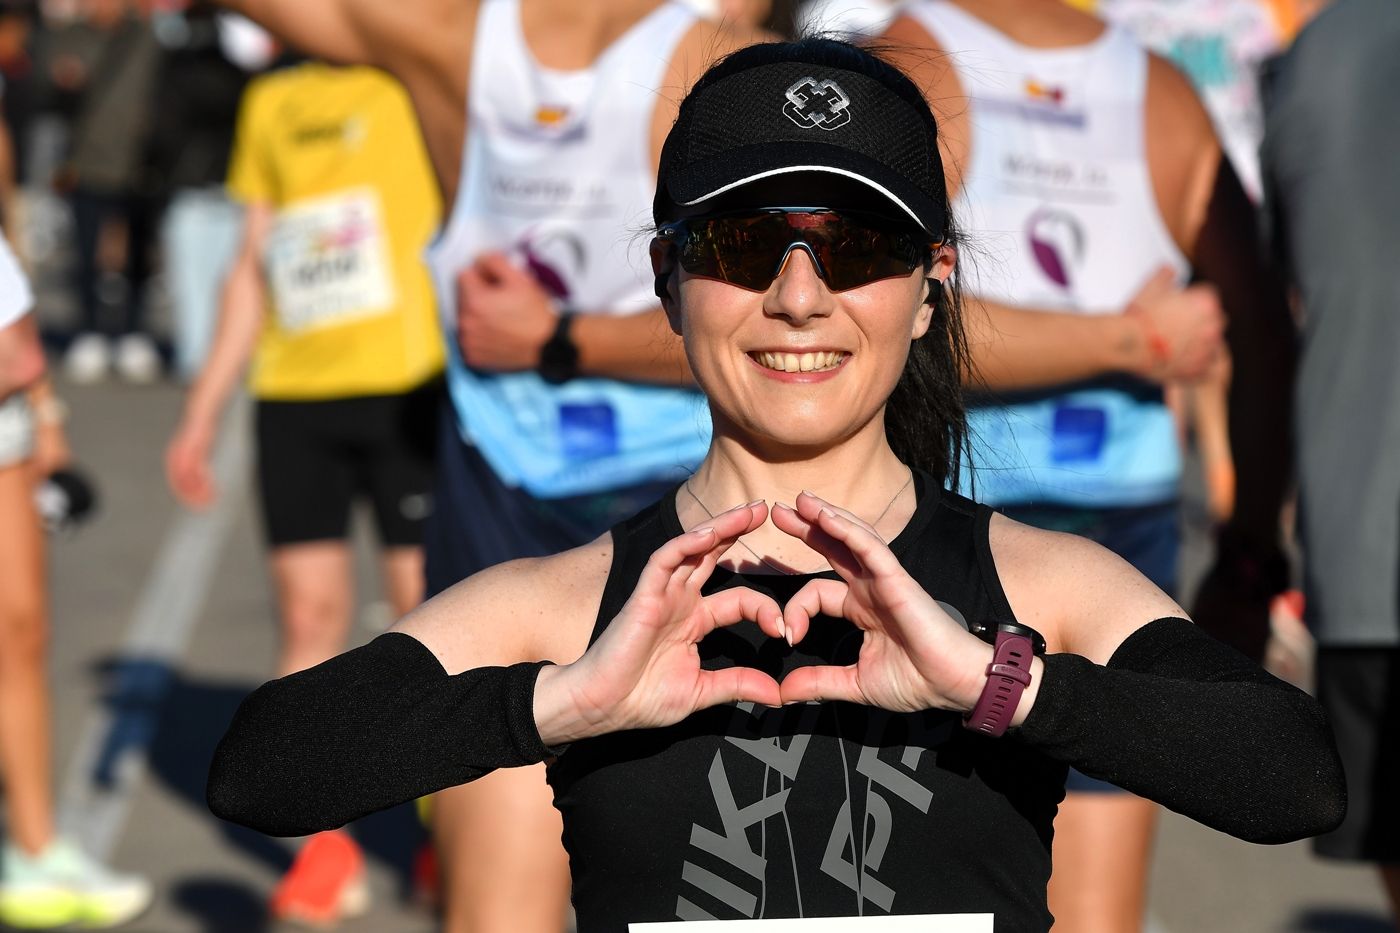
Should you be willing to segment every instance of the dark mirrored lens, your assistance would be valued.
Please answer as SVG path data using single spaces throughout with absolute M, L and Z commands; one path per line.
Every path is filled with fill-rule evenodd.
M 687 235 L 679 256 L 682 267 L 693 274 L 720 279 L 729 283 L 756 290 L 765 290 L 776 275 L 778 263 L 792 239 L 792 233 L 782 214 L 766 214 L 703 219 L 687 222 Z
M 816 258 L 818 269 L 832 291 L 843 291 L 885 278 L 907 275 L 919 264 L 927 247 L 919 235 L 875 220 L 829 211 L 789 211 L 776 210 L 740 215 L 730 215 L 688 220 L 674 228 L 679 247 L 678 262 L 691 274 L 709 277 L 754 290 L 766 290 L 780 270 L 781 263 L 794 243 L 805 243 Z

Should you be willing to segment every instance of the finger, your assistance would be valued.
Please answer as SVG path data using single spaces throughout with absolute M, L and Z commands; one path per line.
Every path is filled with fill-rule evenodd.
M 686 533 L 670 540 L 655 552 L 649 560 L 639 580 L 638 589 L 651 589 L 655 593 L 663 592 L 671 581 L 686 582 L 705 554 L 718 546 L 719 541 L 725 538 L 737 538 L 750 523 L 749 508 L 742 506 L 719 515 Z M 683 576 L 677 573 L 686 566 Z
M 809 521 L 790 506 L 775 504 L 771 513 L 774 525 L 784 532 L 800 540 L 825 558 L 837 572 L 847 579 L 862 572 L 861 565 L 849 548 L 819 527 L 815 521 Z
M 803 510 L 803 503 L 809 500 L 816 503 L 817 507 L 834 513 L 863 528 L 875 537 L 881 538 L 874 527 L 853 513 L 837 506 L 808 491 L 803 491 L 798 497 L 796 503 L 799 513 L 811 519 L 815 519 L 816 511 L 811 509 Z
M 1151 300 L 1172 290 L 1175 280 L 1175 272 L 1170 266 L 1162 265 L 1157 267 L 1140 288 L 1134 298 L 1134 302 Z
M 491 285 L 499 285 L 526 276 L 505 253 L 498 251 L 490 251 L 480 255 L 475 265 L 486 282 Z
M 459 304 L 467 304 L 475 294 L 484 288 L 486 283 L 482 273 L 475 263 L 462 270 L 457 277 L 457 288 L 459 299 Z
M 767 636 L 774 638 L 785 638 L 784 612 L 772 597 L 747 587 L 734 587 L 705 597 L 704 602 L 707 612 L 703 615 L 706 621 L 694 635 L 697 641 L 717 628 L 734 624 L 745 620 L 754 621 Z
M 800 643 L 809 631 L 811 618 L 818 615 L 843 617 L 845 601 L 849 593 L 848 585 L 843 581 L 824 579 L 814 579 L 805 584 L 787 603 L 783 613 L 783 619 L 790 646 Z
M 842 667 L 821 665 L 798 668 L 786 675 L 780 685 L 781 701 L 785 704 L 815 700 L 820 701 L 843 701 L 864 703 L 865 699 L 860 692 L 855 665 Z
M 752 702 L 772 707 L 782 706 L 783 699 L 780 684 L 770 676 L 753 668 L 737 667 L 716 671 L 701 671 L 698 681 L 697 709 L 702 709 L 726 703 L 743 702 Z
M 707 582 L 719 560 L 742 536 L 755 530 L 763 524 L 767 516 L 767 506 L 761 500 L 742 506 L 737 506 L 729 511 L 742 516 L 747 509 L 748 519 L 741 525 L 734 526 L 731 533 L 720 533 L 717 537 L 714 545 L 696 565 L 690 574 L 687 584 L 698 590 Z M 727 522 L 725 531 L 729 531 L 729 526 Z M 713 525 L 713 521 L 705 523 Z
M 883 575 L 902 572 L 902 567 L 884 541 L 872 530 L 862 522 L 856 522 L 839 514 L 814 495 L 805 492 L 798 497 L 797 506 L 799 514 L 811 521 L 833 538 L 846 546 L 864 568 L 876 574 Z M 833 568 L 841 572 L 841 567 L 833 563 Z

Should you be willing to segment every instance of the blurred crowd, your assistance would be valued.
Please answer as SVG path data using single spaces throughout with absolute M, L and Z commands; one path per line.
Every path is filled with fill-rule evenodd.
M 544 389 L 583 375 L 684 385 L 684 363 L 646 372 L 599 365 L 556 238 L 496 244 L 505 258 L 474 258 L 446 290 L 423 256 L 439 223 L 462 213 L 461 142 L 442 148 L 418 97 L 376 73 L 348 76 L 228 8 L 195 0 L 0 0 L 0 223 L 38 295 L 37 319 L 62 382 L 190 383 L 189 399 L 166 456 L 172 490 L 188 506 L 212 500 L 207 462 L 223 409 L 246 380 L 258 400 L 263 515 L 284 640 L 279 675 L 312 666 L 343 649 L 352 590 L 340 499 L 316 506 L 294 475 L 323 495 L 345 473 L 343 498 L 368 497 L 376 508 L 386 586 L 398 615 L 451 582 L 499 560 L 586 541 L 675 479 L 643 468 L 604 488 L 507 467 L 487 434 L 522 435 L 534 428 L 470 425 L 465 409 L 489 404 L 462 372 L 527 373 Z M 1332 690 L 1334 729 L 1356 736 L 1347 766 L 1400 780 L 1395 721 L 1372 709 L 1399 681 L 1399 435 L 1394 427 L 1393 287 L 1382 284 L 1394 235 L 1396 106 L 1379 91 L 1394 68 L 1395 11 L 1375 0 L 1300 0 L 1070 0 L 1157 53 L 1129 143 L 1105 135 L 1106 189 L 1151 191 L 1140 213 L 1084 218 L 1061 208 L 1099 183 L 1054 177 L 1053 160 L 1019 166 L 996 121 L 1065 123 L 1055 82 L 1024 87 L 1024 102 L 968 115 L 953 107 L 943 125 L 946 167 L 963 182 L 977 312 L 967 324 L 986 377 L 987 435 L 1042 416 L 1057 442 L 1044 467 L 1081 470 L 1076 450 L 1110 444 L 1094 405 L 1139 423 L 1155 461 L 1059 501 L 1034 501 L 1006 475 L 988 475 L 978 488 L 1020 521 L 1099 538 L 1169 592 L 1175 591 L 1182 449 L 1192 449 L 1221 550 L 1201 612 L 1218 616 L 1240 590 L 1269 597 L 1268 611 L 1216 634 L 1261 658 L 1283 679 Z M 1080 49 L 1082 21 L 1013 27 L 1015 0 L 924 3 L 926 19 L 882 0 L 689 0 L 698 14 L 777 33 L 878 37 L 934 102 L 994 94 L 1005 62 L 1061 47 Z M 45 850 L 108 897 L 92 924 L 138 912 L 152 896 L 146 885 L 54 844 L 42 678 L 43 566 L 37 520 L 0 565 L 29 568 L 10 594 L 0 646 L 0 727 L 43 753 L 1 756 L 9 808 L 0 885 L 40 866 Z M 1068 933 L 1129 933 L 1141 924 L 1155 806 L 1091 784 L 1072 786 L 1050 903 Z M 472 440 L 455 476 L 495 473 L 463 516 L 520 493 L 501 523 L 538 521 L 538 501 L 552 502 L 548 528 L 529 541 L 462 545 L 402 503 L 449 498 L 427 452 L 460 435 Z M 293 164 L 288 134 L 318 132 L 308 112 L 334 99 L 423 124 L 423 136 L 362 146 L 378 160 L 346 174 L 335 203 L 314 183 L 333 168 Z M 346 835 L 315 836 L 272 901 L 278 915 L 330 923 L 359 907 L 359 855 Z M 28 390 L 29 440 L 19 446 L 25 484 L 56 477 L 81 502 L 52 379 Z M 1400 906 L 1400 823 L 1375 828 L 1391 809 L 1357 792 L 1358 817 L 1322 853 L 1376 864 Z M 432 819 L 449 889 L 483 883 L 453 850 L 475 810 L 445 793 Z M 1005 217 L 982 208 L 1040 185 L 1056 191 L 1026 229 L 1023 259 L 1008 253 Z M 316 460 L 304 437 L 324 429 L 331 447 L 375 444 L 379 417 L 398 446 L 373 464 Z M 1109 236 L 1154 224 L 1147 246 L 1122 233 L 1126 258 L 1086 260 L 1085 236 Z M 1277 509 L 1295 458 L 1303 497 L 1301 571 L 1291 505 Z M 359 328 L 360 343 L 332 359 L 324 334 L 329 325 Z M 1222 169 L 1186 146 L 1198 111 Z M 330 258 L 312 242 L 373 226 L 373 231 Z M 569 436 L 587 449 L 599 443 L 596 416 L 584 410 Z M 0 521 L 19 511 L 30 486 L 0 486 Z M 391 409 L 327 408 L 334 400 L 394 397 Z M 1336 67 L 1373 33 L 1370 67 Z M 1030 310 L 1047 329 L 1041 343 L 1017 343 Z M 276 2 L 242 5 L 282 35 Z M 392 304 L 398 317 L 381 333 L 364 307 Z M 18 925 L 50 925 L 7 906 L 0 893 L 0 919 Z M 999 440 L 1018 455 L 1038 443 L 1013 431 Z M 537 303 L 543 310 L 512 330 L 502 318 Z M 1292 336 L 1303 335 L 1295 405 Z M 7 702 L 39 711 L 24 722 L 5 712 Z M 1338 455 L 1365 445 L 1364 465 Z M 1091 315 L 1103 334 L 1075 330 Z M 1125 181 L 1135 160 L 1146 182 Z

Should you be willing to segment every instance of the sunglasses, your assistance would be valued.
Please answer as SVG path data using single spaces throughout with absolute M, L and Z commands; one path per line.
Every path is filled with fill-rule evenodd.
M 941 243 L 930 241 L 925 234 L 876 215 L 811 207 L 771 207 L 692 218 L 660 225 L 657 240 L 674 246 L 678 263 L 689 274 L 720 280 L 752 291 L 767 291 L 794 249 L 807 251 L 824 283 L 834 292 L 849 290 L 882 279 L 905 276 L 918 268 Z

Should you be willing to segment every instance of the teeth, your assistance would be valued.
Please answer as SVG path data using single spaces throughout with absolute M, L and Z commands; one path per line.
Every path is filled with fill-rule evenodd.
M 773 370 L 791 373 L 821 371 L 833 368 L 840 364 L 846 354 L 836 351 L 809 353 L 782 353 L 765 351 L 753 354 L 754 358 L 763 366 Z

